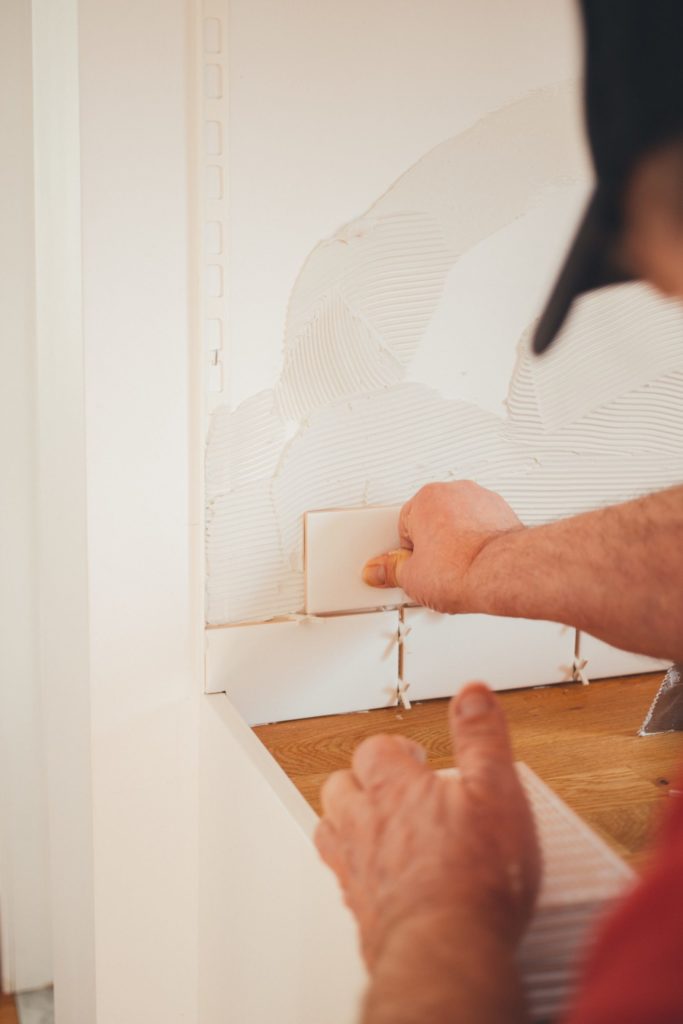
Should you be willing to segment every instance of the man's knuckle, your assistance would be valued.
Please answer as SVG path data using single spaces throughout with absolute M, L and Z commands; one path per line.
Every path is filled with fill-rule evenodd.
M 329 776 L 322 785 L 321 790 L 321 800 L 324 807 L 335 805 L 348 797 L 350 788 L 349 784 L 351 780 L 351 773 L 347 771 L 338 771 Z
M 440 489 L 443 485 L 434 482 L 430 482 L 422 486 L 415 497 L 420 500 L 421 503 L 429 503 L 437 496 Z
M 360 743 L 353 753 L 352 762 L 353 769 L 365 770 L 370 767 L 381 757 L 384 746 L 384 737 L 378 735 L 367 738 Z
M 472 785 L 476 785 L 477 789 L 486 792 L 490 795 L 501 794 L 509 788 L 508 784 L 514 769 L 510 759 L 505 752 L 494 746 L 489 748 L 479 750 L 475 756 L 471 758 L 465 770 L 465 778 Z
M 470 479 L 464 479 L 457 482 L 457 489 L 460 494 L 468 497 L 481 490 L 480 486 L 474 481 Z
M 500 782 L 501 776 L 505 774 L 505 764 L 501 762 L 499 758 L 492 756 L 492 752 L 483 755 L 476 766 L 476 775 L 479 781 L 492 789 L 496 788 Z

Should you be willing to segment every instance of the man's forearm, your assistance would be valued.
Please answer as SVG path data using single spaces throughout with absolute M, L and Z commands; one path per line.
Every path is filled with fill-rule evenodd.
M 467 611 L 552 620 L 575 626 L 620 647 L 674 660 L 683 661 L 683 487 L 678 487 L 621 505 L 599 510 L 543 526 L 505 533 L 491 540 L 476 557 L 468 573 L 465 602 Z
M 523 1024 L 528 1020 L 521 982 L 512 949 L 497 936 L 494 929 L 486 929 L 474 921 L 471 926 L 452 936 L 435 924 L 400 932 L 390 937 L 378 963 L 373 969 L 362 1020 L 363 1024 L 460 1024 L 465 1021 L 486 1024 Z

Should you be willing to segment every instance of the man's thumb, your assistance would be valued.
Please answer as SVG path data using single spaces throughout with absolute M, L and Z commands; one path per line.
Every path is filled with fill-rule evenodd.
M 484 683 L 474 683 L 466 686 L 451 702 L 449 713 L 452 740 L 463 782 L 475 795 L 490 799 L 493 793 L 507 790 L 515 774 L 513 768 L 513 756 L 505 718 L 499 703 L 489 688 Z
M 390 588 L 403 586 L 401 581 L 406 562 L 411 556 L 412 552 L 407 549 L 398 549 L 376 557 L 368 561 L 364 566 L 362 575 L 365 583 L 373 587 Z

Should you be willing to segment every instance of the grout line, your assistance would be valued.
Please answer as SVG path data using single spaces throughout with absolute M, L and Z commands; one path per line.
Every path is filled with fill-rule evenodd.
M 381 614 L 387 612 L 397 611 L 402 615 L 404 607 L 418 607 L 415 605 L 378 605 L 377 607 L 331 612 L 316 613 L 296 612 L 279 615 L 269 619 L 261 620 L 241 620 L 223 623 L 205 623 L 204 627 L 206 631 L 222 630 L 248 626 L 279 624 L 285 622 L 304 620 L 321 621 L 350 617 Z
M 399 684 L 404 682 L 404 636 L 402 630 L 405 621 L 404 606 L 399 606 L 398 611 L 399 615 L 398 622 L 398 667 L 397 672 Z
M 398 640 L 397 694 L 397 706 L 402 707 L 406 710 L 411 710 L 411 703 L 407 695 L 407 691 L 410 685 L 405 679 L 404 675 L 405 659 L 404 645 L 406 634 L 404 627 L 405 621 L 405 606 L 401 605 L 398 609 L 398 628 L 397 632 Z
M 580 650 L 581 636 L 581 631 L 577 629 L 575 632 L 574 655 L 573 662 L 573 675 L 574 681 L 580 682 L 585 686 L 589 685 L 591 681 L 585 670 L 588 663 L 586 659 L 581 658 Z

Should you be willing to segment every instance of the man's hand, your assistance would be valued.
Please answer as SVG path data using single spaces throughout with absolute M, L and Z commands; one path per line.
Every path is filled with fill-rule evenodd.
M 469 571 L 477 556 L 490 541 L 505 533 L 525 529 L 504 498 L 468 480 L 452 483 L 427 485 L 402 507 L 399 523 L 401 549 L 375 557 L 366 564 L 363 574 L 364 582 L 377 587 L 402 587 L 412 600 L 423 606 L 445 613 L 468 612 L 471 608 L 468 593 Z
M 373 557 L 364 567 L 364 581 L 378 587 L 401 586 L 415 602 L 443 613 L 476 613 L 552 621 L 576 627 L 616 647 L 679 662 L 683 660 L 683 485 L 612 507 L 604 508 L 526 529 L 502 497 L 469 481 L 425 486 L 402 508 L 400 520 L 401 550 Z
M 463 992 L 474 979 L 486 979 L 479 998 L 489 1000 L 496 967 L 485 962 L 493 949 L 512 962 L 515 946 L 531 914 L 539 880 L 539 855 L 532 817 L 516 773 L 502 710 L 490 690 L 482 684 L 472 684 L 450 703 L 450 725 L 459 760 L 460 777 L 438 775 L 426 765 L 424 749 L 404 737 L 374 736 L 355 749 L 351 771 L 337 772 L 326 781 L 322 793 L 324 815 L 316 834 L 317 849 L 338 877 L 348 905 L 358 921 L 364 957 L 371 973 L 379 971 L 390 977 L 406 969 L 399 950 L 411 950 L 414 966 L 424 956 L 447 962 L 444 980 L 450 986 L 464 971 Z M 468 1016 L 457 1019 L 488 1020 L 487 1014 Z M 434 998 L 434 990 L 415 997 Z

